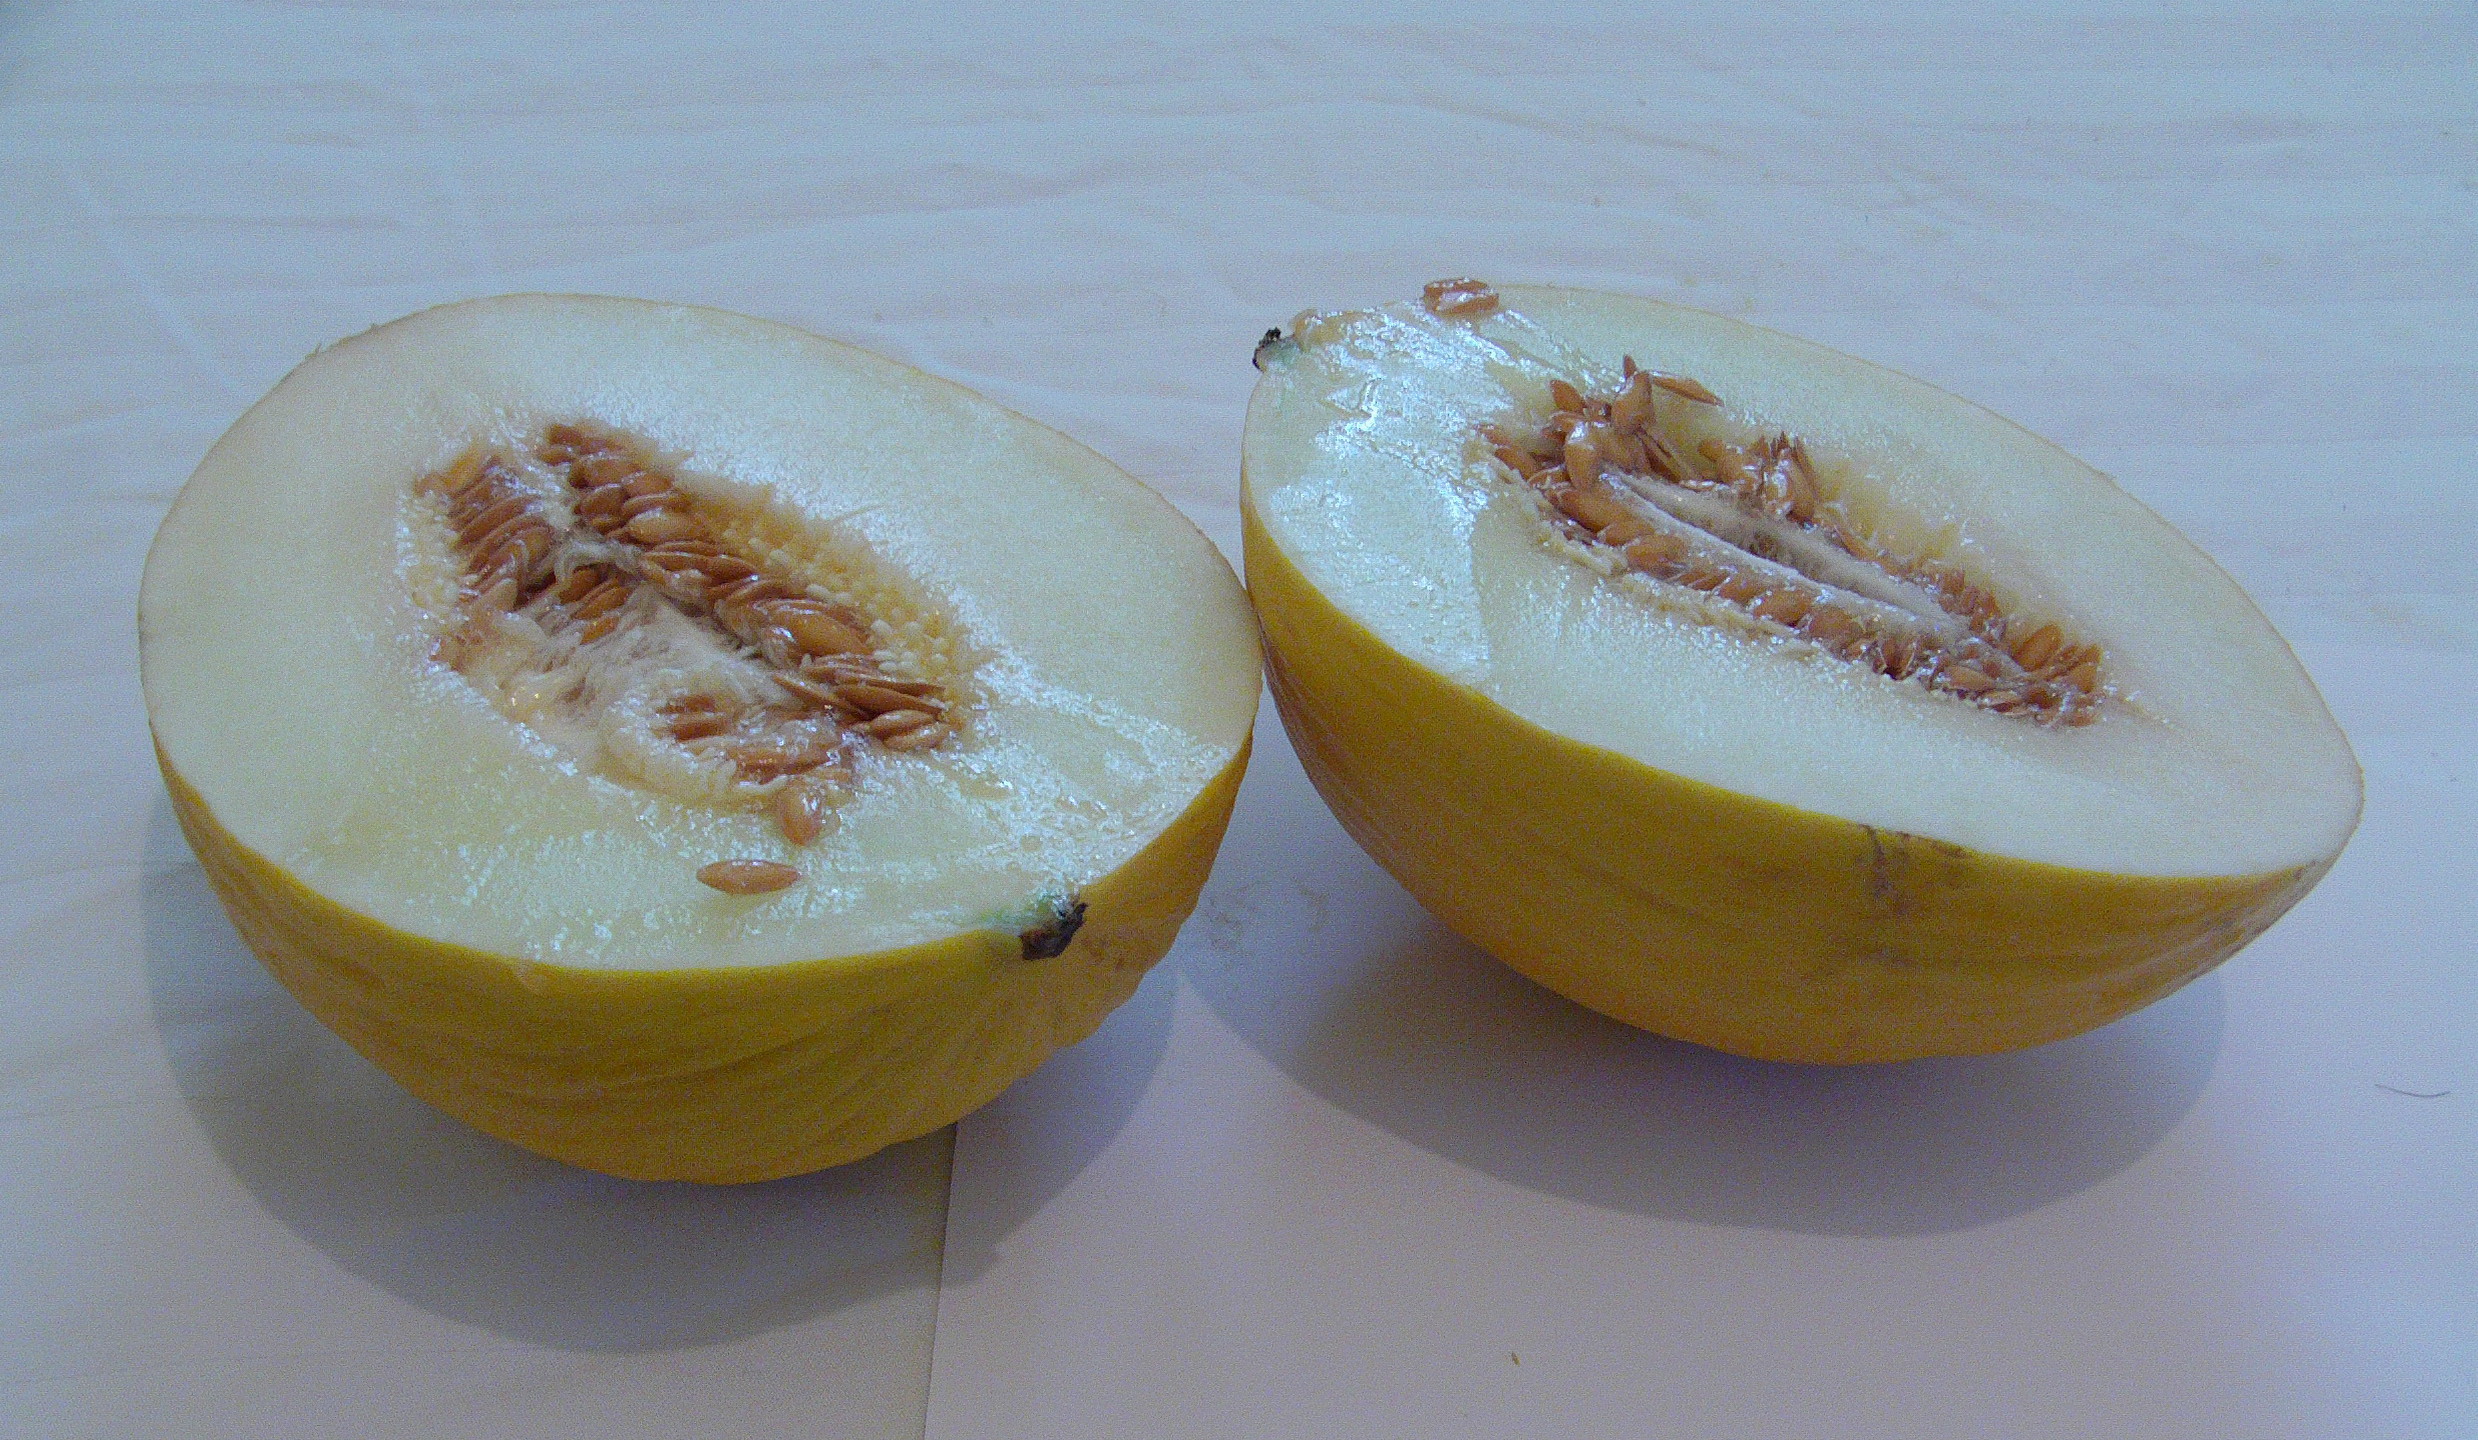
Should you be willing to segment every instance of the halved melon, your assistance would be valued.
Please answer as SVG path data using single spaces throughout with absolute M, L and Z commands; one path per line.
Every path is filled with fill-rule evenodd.
M 625 1176 L 740 1182 L 823 1168 L 950 1122 L 1095 1026 L 1167 948 L 1201 887 L 1244 770 L 1260 670 L 1248 607 L 1224 560 L 1172 507 L 1092 452 L 952 385 L 839 343 L 715 311 L 602 298 L 517 296 L 445 306 L 382 327 L 313 356 L 232 427 L 179 496 L 150 553 L 139 615 L 148 712 L 176 812 L 243 937 L 308 1008 L 417 1094 L 489 1132 L 571 1162 Z
M 1439 282 L 1422 303 L 1305 317 L 1264 344 L 1245 436 L 1246 562 L 1279 709 L 1308 770 L 1345 826 L 1450 926 L 1541 983 L 1633 1025 L 1756 1057 L 1843 1062 L 2004 1050 L 2068 1036 L 2124 1014 L 2203 973 L 2272 923 L 2327 870 L 2356 824 L 2362 786 L 2351 750 L 2285 642 L 2223 571 L 2100 473 L 1983 409 L 1881 368 L 1739 322 L 1651 301 L 1568 290 Z

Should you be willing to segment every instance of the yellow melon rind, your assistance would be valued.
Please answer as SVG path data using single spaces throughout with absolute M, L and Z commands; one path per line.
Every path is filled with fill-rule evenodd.
M 1277 707 L 1304 767 L 1342 824 L 1384 868 L 1452 929 L 1547 988 L 1643 1029 L 1752 1057 L 1842 1063 L 2009 1051 L 2080 1033 L 2133 1011 L 2200 975 L 2271 925 L 2329 869 L 2330 859 L 2262 874 L 2171 878 L 2111 874 L 2005 857 L 1732 793 L 1551 732 L 1390 648 L 1320 593 L 1274 542 L 1243 482 L 1244 563 Z
M 487 1133 L 579 1166 L 632 1179 L 749 1183 L 844 1163 L 951 1123 L 1098 1026 L 1168 949 L 1196 901 L 1224 832 L 1250 755 L 1244 740 L 1233 760 L 1137 855 L 1076 893 L 1089 908 L 1064 954 L 1027 961 L 1017 935 L 988 929 L 880 952 L 758 967 L 651 970 L 591 969 L 530 963 L 405 933 L 317 894 L 236 840 L 158 749 L 176 816 L 243 940 L 306 1008 L 414 1094 Z

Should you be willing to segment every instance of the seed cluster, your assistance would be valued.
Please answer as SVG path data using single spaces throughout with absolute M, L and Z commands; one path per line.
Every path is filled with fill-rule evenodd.
M 535 498 L 499 457 L 474 453 L 425 483 L 445 497 L 447 520 L 465 564 L 466 610 L 476 619 L 517 610 L 548 582 L 559 533 Z
M 488 644 L 502 618 L 521 612 L 570 655 L 601 644 L 615 646 L 668 609 L 707 629 L 762 669 L 777 693 L 759 704 L 727 691 L 691 689 L 670 694 L 656 706 L 661 735 L 700 759 L 722 759 L 736 781 L 768 795 L 776 823 L 792 843 L 805 846 L 826 833 L 834 808 L 850 795 L 854 751 L 871 743 L 894 753 L 928 751 L 956 735 L 957 708 L 942 684 L 889 674 L 875 642 L 885 626 L 725 543 L 723 530 L 746 531 L 684 490 L 640 448 L 619 437 L 570 423 L 547 427 L 532 454 L 566 485 L 565 506 L 528 484 L 503 455 L 476 451 L 423 483 L 440 498 L 463 570 L 461 626 L 440 646 L 440 658 L 457 668 Z M 732 894 L 764 893 L 798 879 L 791 868 L 752 860 L 719 862 L 698 872 L 704 883 Z
M 1706 594 L 1777 632 L 1794 635 L 1841 659 L 1999 713 L 2051 724 L 2082 725 L 2097 719 L 2104 696 L 2099 647 L 2075 642 L 2058 623 L 2020 618 L 1959 566 L 1931 558 L 1900 556 L 1870 541 L 1829 493 L 1803 443 L 1783 433 L 1740 444 L 1709 437 L 1695 446 L 1696 463 L 1683 455 L 1656 412 L 1655 397 L 1715 406 L 1720 398 L 1691 378 L 1641 370 L 1630 355 L 1615 393 L 1591 397 L 1562 379 L 1551 384 L 1552 415 L 1535 429 L 1501 424 L 1480 427 L 1497 459 L 1533 490 L 1554 525 L 1571 540 L 1607 549 L 1625 570 Z

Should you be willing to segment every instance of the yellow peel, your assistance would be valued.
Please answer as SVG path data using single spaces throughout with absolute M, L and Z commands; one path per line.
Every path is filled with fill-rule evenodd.
M 1306 770 L 1343 825 L 1393 876 L 1452 928 L 1537 982 L 1632 1025 L 1742 1054 L 1781 1061 L 1850 1062 L 2003 1051 L 2073 1035 L 2130 1012 L 2197 976 L 2265 930 L 2327 870 L 2331 860 L 2243 877 L 2164 878 L 2118 875 L 2008 858 L 1731 793 L 1553 733 L 1390 648 L 1322 595 L 1276 546 L 1249 492 L 1243 495 L 1246 570 L 1277 706 Z
M 994 929 L 868 954 L 749 968 L 597 970 L 525 962 L 407 934 L 313 892 L 234 838 L 158 750 L 177 818 L 244 941 L 303 1005 L 416 1095 L 488 1133 L 568 1162 L 627 1178 L 738 1182 L 778 1178 L 845 1162 L 952 1122 L 1096 1027 L 1165 952 L 1194 905 L 1228 821 L 1249 751 L 1240 752 L 1149 846 L 1078 893 L 1090 908 L 1065 953 L 1027 961 L 1018 935 Z

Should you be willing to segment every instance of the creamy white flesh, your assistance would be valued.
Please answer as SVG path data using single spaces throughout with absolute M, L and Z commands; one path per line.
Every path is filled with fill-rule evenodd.
M 1989 412 L 1895 373 L 1735 321 L 1653 302 L 1543 288 L 1514 288 L 1483 318 L 1439 318 L 1415 304 L 1304 320 L 1294 343 L 1268 346 L 1246 433 L 1248 486 L 1273 541 L 1321 592 L 1390 646 L 1550 730 L 1741 794 L 2007 856 L 2107 872 L 2158 876 L 2247 875 L 2335 855 L 2356 821 L 2360 790 L 2355 757 L 2287 646 L 2225 573 L 2105 477 Z M 2069 618 L 2073 636 L 2106 647 L 2105 678 L 2119 693 L 2097 723 L 2074 729 L 2001 716 L 1834 659 L 1794 640 L 1757 638 L 1662 601 L 1650 580 L 1606 578 L 1546 541 L 1534 504 L 1473 435 L 1480 422 L 1546 418 L 1552 378 L 1609 394 L 1625 357 L 1709 385 L 1736 424 L 1800 437 L 1887 534 L 1931 544 L 2028 613 Z
M 1084 448 L 941 380 L 788 328 L 699 309 L 574 297 L 513 297 L 435 309 L 349 340 L 311 359 L 233 426 L 180 496 L 150 555 L 140 612 L 149 719 L 170 762 L 240 841 L 326 896 L 406 931 L 548 964 L 646 968 L 769 963 L 871 951 L 984 927 L 1020 929 L 1050 900 L 1111 871 L 1159 833 L 1236 754 L 1255 712 L 1258 664 L 1245 599 L 1218 552 L 1168 505 Z M 512 722 L 433 656 L 438 621 L 421 606 L 411 486 L 477 441 L 524 448 L 550 423 L 578 420 L 640 436 L 697 474 L 759 489 L 861 543 L 952 618 L 972 648 L 969 733 L 934 750 L 899 756 L 871 748 L 834 831 L 806 848 L 789 844 L 767 810 L 683 803 L 580 762 L 575 748 Z M 802 870 L 803 883 L 763 898 L 727 897 L 695 880 L 699 866 L 732 857 L 777 860 Z

